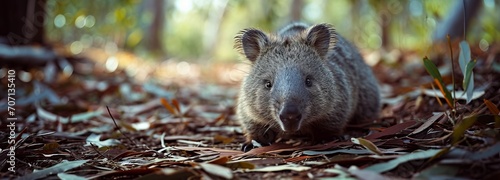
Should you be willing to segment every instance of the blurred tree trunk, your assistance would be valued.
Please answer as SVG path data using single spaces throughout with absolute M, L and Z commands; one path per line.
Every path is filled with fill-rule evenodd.
M 13 46 L 34 44 L 45 45 L 44 34 L 44 24 L 46 12 L 45 9 L 46 0 L 17 0 L 13 1 L 2 1 L 0 4 L 0 43 Z
M 207 20 L 204 25 L 205 29 L 203 31 L 204 36 L 203 39 L 203 47 L 205 52 L 204 55 L 208 55 L 209 57 L 213 57 L 215 53 L 215 51 L 217 47 L 216 45 L 220 35 L 220 30 L 219 30 L 224 20 L 224 16 L 227 11 L 228 0 L 221 0 L 217 1 L 212 1 L 211 6 L 208 10 L 209 11 Z
M 455 1 L 454 4 L 449 11 L 446 18 L 442 22 L 438 24 L 433 34 L 433 42 L 446 41 L 446 36 L 449 35 L 451 39 L 459 38 L 463 37 L 465 33 L 464 31 L 469 27 L 472 19 L 479 11 L 481 7 L 482 1 L 478 0 L 464 0 L 462 1 Z M 465 19 L 463 18 L 465 14 Z M 463 26 L 465 22 L 465 27 Z
M 166 56 L 162 42 L 163 37 L 163 33 L 165 22 L 165 1 L 167 0 L 154 0 L 150 1 L 144 1 L 145 3 L 149 3 L 147 9 L 150 9 L 153 14 L 153 20 L 151 24 L 148 29 L 148 32 L 145 37 L 146 44 L 145 45 L 148 50 L 153 53 L 160 56 Z
M 381 46 L 382 48 L 386 49 L 389 47 L 390 39 L 389 29 L 391 22 L 391 16 L 389 13 L 389 11 L 383 11 L 380 13 L 379 14 L 381 22 L 380 26 L 381 30 L 381 42 L 382 40 Z
M 380 1 L 372 0 L 368 2 L 377 14 L 379 20 L 378 24 L 380 29 L 381 46 L 380 48 L 384 49 L 388 48 L 390 44 L 390 40 L 389 29 L 392 19 L 392 15 L 389 10 L 389 6 L 388 1 Z
M 4 1 L 0 2 L 0 66 L 41 66 L 48 63 L 52 63 L 57 59 L 57 55 L 46 44 L 44 36 L 45 31 L 44 24 L 46 12 L 46 0 L 17 0 L 15 1 Z
M 362 42 L 361 36 L 362 35 L 360 34 L 364 32 L 361 30 L 365 28 L 359 28 L 364 26 L 359 23 L 360 22 L 362 9 L 362 2 L 359 0 L 354 0 L 350 1 L 351 5 L 350 13 L 351 11 L 350 21 L 345 22 L 348 26 L 347 30 L 348 28 L 351 32 L 350 35 L 352 39 L 350 40 L 358 42 Z
M 291 3 L 290 17 L 291 22 L 298 22 L 302 20 L 302 11 L 304 3 L 303 0 L 293 0 Z

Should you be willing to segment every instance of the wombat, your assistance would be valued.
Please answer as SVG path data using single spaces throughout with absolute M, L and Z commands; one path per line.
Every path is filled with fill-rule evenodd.
M 275 142 L 278 138 L 285 139 L 297 137 L 310 139 L 312 143 L 317 143 L 335 140 L 343 131 L 348 122 L 354 123 L 377 118 L 379 113 L 380 105 L 380 96 L 377 82 L 369 66 L 365 64 L 362 57 L 355 47 L 338 34 L 330 24 L 320 24 L 309 27 L 300 23 L 294 23 L 284 28 L 275 34 L 268 34 L 256 29 L 244 29 L 235 38 L 235 48 L 251 62 L 251 70 L 242 83 L 237 104 L 237 118 L 241 121 L 247 140 L 242 149 L 246 152 L 253 147 L 251 141 L 255 140 L 262 145 L 269 145 Z

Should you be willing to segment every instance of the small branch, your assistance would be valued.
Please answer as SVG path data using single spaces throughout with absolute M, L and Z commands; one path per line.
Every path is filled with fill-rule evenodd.
M 108 106 L 106 106 L 108 113 L 113 121 L 115 126 L 121 134 L 127 138 L 130 142 L 131 143 L 135 145 L 137 147 L 138 147 L 136 143 L 134 141 L 121 131 L 120 127 L 118 126 L 115 120 L 110 111 Z
M 447 37 L 450 50 L 450 53 L 452 68 L 451 74 L 452 78 L 452 83 L 453 87 L 452 92 L 453 90 L 452 105 L 452 115 L 454 122 L 456 119 L 456 97 L 455 82 L 454 73 L 455 65 L 453 55 L 453 49 L 451 45 L 451 42 L 449 34 Z

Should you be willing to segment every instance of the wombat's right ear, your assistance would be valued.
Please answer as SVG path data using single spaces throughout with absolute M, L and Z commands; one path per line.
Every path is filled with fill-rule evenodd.
M 246 29 L 242 31 L 235 37 L 235 43 L 234 47 L 242 54 L 248 59 L 253 62 L 255 62 L 258 57 L 265 46 L 268 44 L 269 40 L 266 34 L 259 30 L 253 29 Z
M 306 40 L 306 43 L 311 46 L 317 51 L 320 56 L 325 57 L 329 50 L 333 49 L 335 45 L 337 40 L 336 33 L 334 29 L 331 25 L 327 24 L 319 24 L 314 26 L 313 26 L 308 29 Z

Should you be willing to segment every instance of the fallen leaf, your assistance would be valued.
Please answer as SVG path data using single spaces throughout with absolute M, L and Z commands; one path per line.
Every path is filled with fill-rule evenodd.
M 147 82 L 143 84 L 142 89 L 145 91 L 155 95 L 158 97 L 170 99 L 170 98 L 174 97 L 174 95 L 171 91 L 167 91 L 163 88 L 152 82 Z
M 114 176 L 132 176 L 145 175 L 136 179 L 138 180 L 146 180 L 169 179 L 188 179 L 193 177 L 197 175 L 192 169 L 184 168 L 179 169 L 165 168 L 161 169 L 157 168 L 134 168 L 136 169 L 131 169 L 119 171 L 106 171 L 93 177 L 89 178 L 90 179 L 102 178 Z
M 192 135 L 188 136 L 184 135 L 175 135 L 171 136 L 166 136 L 163 138 L 165 141 L 169 141 L 184 140 L 198 141 L 207 140 L 211 140 L 213 139 L 209 137 L 205 137 L 200 135 Z
M 254 169 L 255 167 L 255 165 L 249 162 L 230 162 L 232 163 L 228 163 L 223 166 L 233 169 Z
M 239 155 L 243 154 L 243 152 L 238 150 L 234 150 L 217 148 L 199 147 L 190 147 L 180 146 L 179 146 L 172 147 L 172 150 L 177 150 L 194 151 L 211 151 L 219 153 L 220 156 L 232 156 Z
M 142 130 L 146 130 L 150 128 L 151 127 L 151 123 L 149 122 L 138 122 L 136 123 L 132 123 L 131 126 L 134 130 L 138 131 Z
M 446 165 L 442 165 L 438 164 L 423 170 L 422 172 L 415 174 L 413 178 L 416 179 L 431 179 L 435 177 L 448 177 L 452 179 L 454 179 L 451 177 L 455 176 L 458 171 L 458 167 L 454 166 Z
M 294 163 L 299 162 L 312 158 L 317 157 L 315 156 L 297 156 L 299 157 L 294 157 L 285 159 L 285 162 L 292 162 Z
M 259 147 L 260 148 L 255 148 L 247 152 L 240 155 L 239 156 L 255 155 L 258 154 L 268 153 L 272 151 L 275 152 L 279 152 L 283 149 L 288 149 L 293 147 L 293 145 L 281 143 L 274 143 L 269 146 Z
M 215 159 L 208 162 L 207 163 L 215 164 L 219 165 L 223 165 L 227 163 L 230 159 L 228 156 L 222 156 L 224 157 L 220 157 Z
M 444 114 L 444 112 L 437 112 L 439 113 L 434 113 L 434 115 L 428 119 L 427 120 L 427 121 L 420 126 L 411 133 L 409 135 L 417 134 L 418 133 L 426 129 L 433 124 L 434 124 L 435 121 L 441 118 Z
M 80 166 L 87 162 L 88 162 L 88 160 L 84 160 L 70 161 L 63 160 L 62 162 L 56 165 L 46 168 L 42 170 L 36 170 L 32 173 L 18 178 L 20 180 L 27 180 L 38 179 L 46 177 L 50 175 L 51 175 L 67 171 L 69 170 Z
M 496 144 L 492 146 L 487 148 L 487 149 L 475 152 L 471 152 L 470 155 L 466 155 L 465 158 L 470 159 L 474 161 L 480 161 L 491 157 L 499 154 L 500 152 L 500 142 L 497 142 Z
M 115 139 L 109 139 L 102 141 L 100 139 L 101 135 L 96 134 L 92 134 L 88 136 L 86 140 L 86 146 L 94 145 L 98 147 L 98 148 L 111 146 L 115 146 L 119 144 L 121 142 Z
M 353 177 L 349 174 L 345 168 L 340 167 L 336 165 L 335 166 L 334 168 L 329 168 L 324 170 L 324 172 L 336 174 L 337 176 L 334 177 L 334 179 L 353 180 L 357 179 Z
M 436 94 L 437 90 L 427 89 L 422 89 L 422 93 L 428 96 L 433 97 L 437 97 L 446 99 L 442 94 L 438 93 L 437 92 Z M 474 100 L 479 98 L 484 95 L 485 91 L 483 90 L 474 90 L 471 97 L 471 100 Z M 456 97 L 456 99 L 463 100 L 467 100 L 467 98 L 464 91 L 457 90 L 455 91 Z
M 165 168 L 158 171 L 157 171 L 158 172 L 149 174 L 137 179 L 138 180 L 149 180 L 168 179 L 191 179 L 194 177 L 200 176 L 197 173 L 190 169 L 185 168 L 183 169 L 177 169 Z
M 326 155 L 343 153 L 346 154 L 353 154 L 357 155 L 366 154 L 372 154 L 372 152 L 366 149 L 337 149 L 339 150 L 321 151 L 317 151 L 309 150 L 303 151 L 303 154 L 306 155 Z
M 207 147 L 208 145 L 202 142 L 199 142 L 187 140 L 177 140 L 178 143 L 182 143 L 191 145 L 200 146 Z
M 235 138 L 233 137 L 229 137 L 221 135 L 215 135 L 214 138 L 215 141 L 218 142 L 222 142 L 222 144 L 229 144 L 235 140 Z
M 174 109 L 170 103 L 165 98 L 161 98 L 160 100 L 163 106 L 173 115 L 177 115 L 176 111 Z
M 483 99 L 484 103 L 488 108 L 492 114 L 496 115 L 500 115 L 500 111 L 495 104 L 494 104 L 490 101 L 486 99 Z
M 56 142 L 52 142 L 45 144 L 43 147 L 43 153 L 53 153 L 57 152 L 58 148 L 59 148 L 59 144 Z
M 429 150 L 417 152 L 413 152 L 405 155 L 403 155 L 393 160 L 386 162 L 375 164 L 365 168 L 363 169 L 376 172 L 380 173 L 385 172 L 394 168 L 398 166 L 399 164 L 407 162 L 413 160 L 424 159 L 432 157 L 442 150 L 440 149 L 429 149 Z
M 51 121 L 58 121 L 62 123 L 62 124 L 66 124 L 70 122 L 72 123 L 89 121 L 89 119 L 93 118 L 102 114 L 101 110 L 87 112 L 71 115 L 73 116 L 67 117 L 59 116 L 50 112 L 47 111 L 40 107 L 37 107 L 37 114 L 40 118 Z
M 474 124 L 477 119 L 478 116 L 476 115 L 472 115 L 462 119 L 459 123 L 455 125 L 452 135 L 452 144 L 454 145 L 459 142 L 462 137 L 467 129 L 468 129 Z
M 180 105 L 178 101 L 176 99 L 172 99 L 172 104 L 175 108 L 177 111 L 175 112 L 181 113 Z
M 60 178 L 62 180 L 86 180 L 89 179 L 84 177 L 71 174 L 63 173 L 59 173 L 57 174 L 58 178 Z
M 285 171 L 305 171 L 311 169 L 311 167 L 304 166 L 292 164 L 284 164 L 286 165 L 269 166 L 267 167 L 252 169 L 246 171 L 253 172 L 268 172 Z
M 138 115 L 139 114 L 149 111 L 158 107 L 161 107 L 161 99 L 154 99 L 146 102 L 147 103 L 132 105 L 123 105 L 118 107 L 117 110 L 119 110 L 121 112 L 125 113 L 124 117 L 134 117 Z
M 408 121 L 401 123 L 387 128 L 380 132 L 376 132 L 365 137 L 365 139 L 370 140 L 376 139 L 384 136 L 393 135 L 404 130 L 405 129 L 414 125 L 418 123 L 417 121 Z
M 383 155 L 383 153 L 379 150 L 377 146 L 370 141 L 362 138 L 351 138 L 351 142 L 355 143 L 356 144 L 361 145 L 367 149 L 371 152 L 378 155 Z
M 382 175 L 382 174 L 364 169 L 360 169 L 355 166 L 351 166 L 350 168 L 349 166 L 348 172 L 355 176 L 359 179 L 364 180 L 364 179 L 375 180 L 384 180 L 389 179 L 391 178 Z
M 267 158 L 249 158 L 237 160 L 235 160 L 228 162 L 228 164 L 235 163 L 242 163 L 240 162 L 248 163 L 255 167 L 255 166 L 274 165 L 281 164 L 285 164 L 285 162 L 283 158 L 265 157 Z
M 231 169 L 219 165 L 207 163 L 201 163 L 199 164 L 198 164 L 204 171 L 210 174 L 227 179 L 231 179 L 233 178 L 233 174 L 231 170 Z

